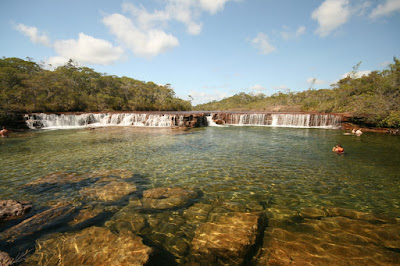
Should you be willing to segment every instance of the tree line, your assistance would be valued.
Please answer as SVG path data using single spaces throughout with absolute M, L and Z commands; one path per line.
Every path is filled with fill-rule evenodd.
M 12 115 L 18 113 L 43 112 L 84 112 L 107 111 L 178 111 L 197 110 L 214 111 L 297 111 L 331 113 L 348 113 L 353 115 L 354 121 L 367 125 L 385 127 L 400 128 L 400 60 L 395 57 L 392 63 L 385 69 L 381 71 L 373 71 L 369 74 L 358 78 L 357 72 L 359 65 L 355 66 L 350 74 L 333 85 L 328 89 L 321 89 L 317 90 L 312 87 L 302 92 L 279 92 L 270 96 L 242 92 L 228 98 L 192 107 L 191 102 L 177 98 L 170 85 L 158 85 L 152 82 L 145 82 L 126 77 L 120 77 L 99 73 L 88 67 L 81 67 L 71 60 L 66 64 L 53 70 L 49 70 L 29 59 L 7 58 L 3 57 L 0 61 L 0 122 L 13 119 Z
M 126 77 L 120 77 L 99 73 L 88 67 L 81 67 L 71 60 L 67 63 L 53 70 L 49 70 L 29 59 L 25 60 L 17 58 L 4 58 L 0 59 L 0 111 L 3 115 L 8 113 L 53 112 L 70 112 L 119 111 L 143 111 L 192 110 L 191 102 L 177 98 L 170 85 L 158 85 L 152 82 L 145 82 Z
M 193 109 L 200 110 L 217 110 L 222 111 L 226 110 L 237 111 L 296 111 L 330 113 L 348 113 L 353 115 L 353 122 L 369 126 L 400 128 L 400 60 L 395 57 L 390 65 L 385 69 L 381 71 L 373 71 L 369 74 L 358 78 L 357 71 L 360 63 L 355 66 L 350 74 L 336 83 L 332 85 L 330 89 L 321 89 L 317 90 L 312 88 L 301 92 L 279 92 L 269 96 L 261 94 L 246 93 L 242 92 L 220 101 L 215 101 L 197 106 Z

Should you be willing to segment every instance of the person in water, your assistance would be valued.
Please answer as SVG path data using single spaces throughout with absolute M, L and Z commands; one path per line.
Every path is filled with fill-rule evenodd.
M 9 129 L 8 131 L 6 127 L 2 127 L 4 128 L 0 131 L 0 136 L 3 137 L 9 137 Z
M 333 147 L 332 151 L 339 153 L 343 153 L 344 152 L 344 148 L 340 146 L 342 145 L 340 144 L 336 145 L 335 147 Z

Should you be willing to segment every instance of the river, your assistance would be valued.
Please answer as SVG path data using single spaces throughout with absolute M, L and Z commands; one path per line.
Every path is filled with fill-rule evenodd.
M 88 224 L 118 230 L 116 214 L 129 204 L 142 198 L 144 191 L 155 188 L 183 188 L 198 193 L 183 204 L 169 208 L 149 208 L 145 211 L 131 208 L 131 214 L 143 214 L 148 223 L 135 232 L 153 243 L 158 243 L 175 256 L 177 263 L 183 263 L 188 255 L 196 226 L 187 226 L 188 220 L 187 210 L 192 206 L 213 206 L 218 203 L 222 211 L 265 211 L 273 208 L 296 212 L 305 208 L 320 208 L 335 207 L 360 212 L 377 214 L 395 218 L 400 217 L 400 138 L 387 134 L 367 132 L 360 136 L 343 134 L 341 130 L 307 128 L 221 126 L 198 128 L 187 131 L 166 128 L 118 127 L 85 128 L 62 130 L 34 130 L 23 133 L 14 133 L 11 138 L 0 139 L 0 198 L 32 201 L 34 207 L 32 213 L 39 212 L 59 202 L 74 202 L 77 212 L 88 207 L 108 211 L 108 214 Z M 86 197 L 82 192 L 104 176 L 115 182 L 131 183 L 137 188 L 114 200 Z M 158 235 L 177 234 L 183 231 L 190 231 L 180 236 L 186 242 L 186 248 L 176 251 L 171 243 Z M 82 177 L 68 182 L 36 182 L 44 177 L 63 175 L 69 174 Z M 24 245 L 16 243 L 14 254 L 21 253 L 28 247 L 33 249 L 36 240 L 46 232 L 24 241 Z M 153 226 L 148 217 L 165 221 L 179 218 L 182 222 L 174 225 L 173 229 L 165 226 Z M 332 147 L 339 143 L 344 147 L 345 152 L 342 156 L 332 152 Z M 77 229 L 63 225 L 48 232 L 67 232 Z M 12 244 L 3 244 L 3 249 L 11 249 Z

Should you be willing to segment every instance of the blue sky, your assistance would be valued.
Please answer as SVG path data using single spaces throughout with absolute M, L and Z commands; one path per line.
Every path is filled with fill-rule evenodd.
M 8 57 L 31 58 L 35 61 L 56 66 L 64 64 L 70 58 L 99 72 L 163 84 L 171 83 L 178 97 L 186 99 L 191 95 L 195 104 L 221 99 L 242 92 L 264 93 L 270 95 L 279 91 L 301 91 L 312 87 L 310 80 L 314 80 L 314 88 L 328 88 L 361 61 L 360 75 L 372 70 L 383 70 L 394 56 L 400 57 L 400 0 L 279 0 L 119 0 L 0 0 L 0 33 L 2 37 L 0 45 L 1 56 Z

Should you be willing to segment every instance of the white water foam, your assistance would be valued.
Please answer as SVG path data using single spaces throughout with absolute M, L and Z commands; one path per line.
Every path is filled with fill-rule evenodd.
M 26 115 L 26 122 L 29 128 L 33 129 L 37 128 L 50 129 L 59 129 L 78 128 L 93 127 L 116 126 L 130 126 L 163 127 L 168 127 L 172 126 L 172 122 L 176 115 L 162 114 L 153 114 L 123 113 L 115 113 L 111 114 L 107 113 L 95 114 L 91 113 L 85 114 L 63 114 L 59 115 L 53 114 L 46 114 L 43 113 L 39 114 Z
M 207 126 L 214 127 L 224 127 L 224 125 L 220 125 L 214 122 L 212 118 L 212 114 L 211 116 L 206 116 L 207 120 Z
M 230 123 L 226 125 L 241 126 L 259 126 L 282 127 L 307 128 L 330 128 L 335 129 L 341 127 L 341 117 L 337 115 L 327 114 L 229 114 Z M 210 119 L 208 116 L 209 125 L 214 126 L 215 123 L 212 120 L 210 115 Z

